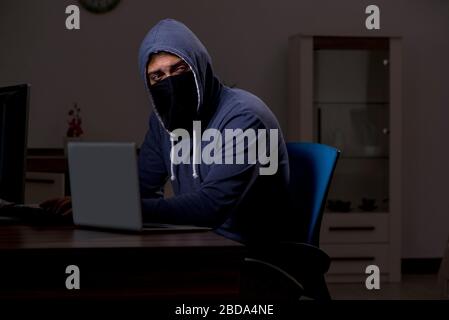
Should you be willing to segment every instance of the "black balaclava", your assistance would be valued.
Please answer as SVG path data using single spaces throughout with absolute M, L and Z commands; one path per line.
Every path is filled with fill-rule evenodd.
M 192 131 L 193 121 L 198 119 L 198 95 L 194 75 L 192 71 L 188 71 L 178 75 L 170 76 L 149 87 L 157 113 L 159 114 L 160 118 L 163 123 L 165 128 L 170 132 L 176 129 L 185 129 L 190 132 Z

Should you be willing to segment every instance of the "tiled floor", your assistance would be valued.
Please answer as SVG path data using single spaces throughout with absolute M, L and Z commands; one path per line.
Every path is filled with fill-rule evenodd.
M 381 283 L 379 290 L 370 290 L 366 289 L 365 284 L 347 283 L 342 284 L 333 283 L 327 284 L 333 300 L 334 299 L 379 299 L 383 300 L 398 299 L 426 300 L 431 299 L 441 299 L 440 292 L 440 287 L 438 286 L 437 275 L 431 274 L 421 274 L 417 275 L 407 274 L 408 275 L 403 275 L 401 283 Z

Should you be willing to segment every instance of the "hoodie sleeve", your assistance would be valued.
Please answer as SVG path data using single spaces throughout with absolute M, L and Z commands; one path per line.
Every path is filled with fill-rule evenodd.
M 240 200 L 246 193 L 254 182 L 259 172 L 259 164 L 212 164 L 210 170 L 198 191 L 184 194 L 168 199 L 142 199 L 142 204 L 145 220 L 176 224 L 187 224 L 211 227 L 215 228 L 224 223 L 232 209 L 238 204 Z M 239 128 L 243 130 L 250 128 L 257 130 L 259 128 L 265 128 L 262 123 L 254 114 L 245 113 L 237 115 L 229 121 L 225 128 L 228 129 L 234 129 Z M 249 149 L 244 148 L 245 160 Z M 225 152 L 223 147 L 223 158 Z
M 163 154 L 161 150 L 161 136 L 158 129 L 159 125 L 157 117 L 154 112 L 150 115 L 149 128 L 140 150 L 138 166 L 139 170 L 139 180 L 141 197 L 150 199 L 163 197 L 163 187 L 168 177 L 168 173 L 164 163 Z

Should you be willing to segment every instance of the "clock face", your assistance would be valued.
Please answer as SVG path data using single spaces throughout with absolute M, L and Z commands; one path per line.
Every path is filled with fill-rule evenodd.
M 79 0 L 79 1 L 83 7 L 87 9 L 89 11 L 95 13 L 104 13 L 110 11 L 116 7 L 119 4 L 120 0 Z

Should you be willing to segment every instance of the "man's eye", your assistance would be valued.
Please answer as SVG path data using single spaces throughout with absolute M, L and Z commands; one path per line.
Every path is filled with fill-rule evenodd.
M 151 80 L 154 81 L 159 81 L 161 78 L 162 77 L 158 74 L 151 74 L 150 77 Z
M 188 67 L 184 65 L 181 65 L 177 67 L 175 71 L 176 72 L 183 72 L 187 70 L 188 68 Z

